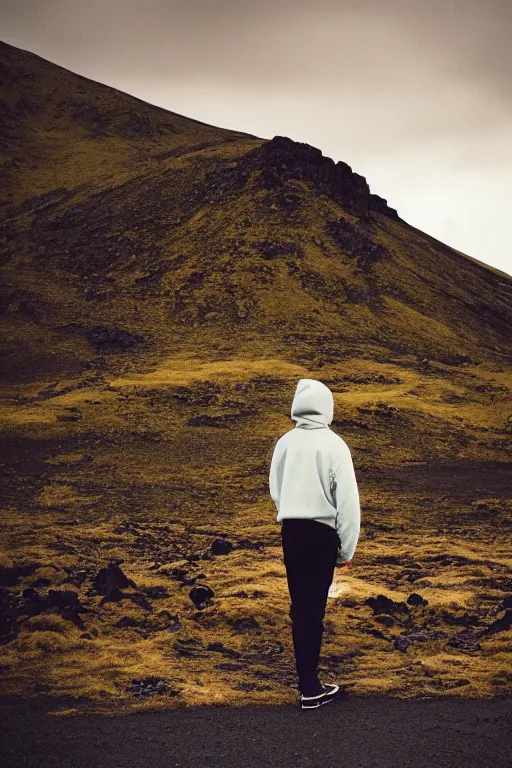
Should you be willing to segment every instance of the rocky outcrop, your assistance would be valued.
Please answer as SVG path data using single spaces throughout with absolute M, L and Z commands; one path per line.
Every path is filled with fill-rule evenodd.
M 371 193 L 365 178 L 354 172 L 348 164 L 342 161 L 334 162 L 331 158 L 325 157 L 320 150 L 306 143 L 296 142 L 284 136 L 277 136 L 249 153 L 245 159 L 261 170 L 257 183 L 267 189 L 274 189 L 282 186 L 285 181 L 294 179 L 311 182 L 319 193 L 326 194 L 341 205 L 344 210 L 367 220 L 371 210 L 384 214 L 392 218 L 399 219 L 397 211 L 389 207 L 386 200 L 379 196 Z

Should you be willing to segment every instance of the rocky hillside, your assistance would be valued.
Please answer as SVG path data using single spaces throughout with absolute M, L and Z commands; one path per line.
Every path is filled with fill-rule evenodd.
M 512 278 L 450 248 L 407 223 L 346 164 L 323 156 L 321 150 L 279 135 L 270 140 L 209 125 L 167 111 L 63 69 L 35 55 L 3 43 L 0 47 L 1 111 L 0 250 L 2 541 L 0 580 L 6 692 L 61 693 L 106 702 L 158 701 L 165 706 L 199 703 L 214 679 L 220 701 L 286 700 L 295 679 L 280 531 L 268 490 L 268 468 L 275 439 L 293 425 L 288 414 L 298 378 L 319 378 L 332 389 L 336 405 L 332 428 L 346 440 L 353 455 L 362 503 L 362 536 L 344 592 L 333 607 L 324 648 L 324 668 L 355 692 L 412 695 L 461 688 L 460 695 L 494 695 L 510 685 L 505 648 L 511 613 L 512 567 L 509 550 L 512 490 Z

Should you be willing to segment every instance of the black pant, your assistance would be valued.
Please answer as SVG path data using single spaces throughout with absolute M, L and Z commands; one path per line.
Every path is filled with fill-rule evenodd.
M 304 695 L 316 695 L 319 691 L 320 682 L 317 673 L 319 659 L 324 628 L 323 622 L 329 588 L 333 578 L 338 549 L 340 541 L 336 530 L 321 522 L 309 519 L 287 518 L 282 521 L 281 531 L 283 552 L 291 603 L 289 615 L 292 621 L 292 634 L 300 692 Z

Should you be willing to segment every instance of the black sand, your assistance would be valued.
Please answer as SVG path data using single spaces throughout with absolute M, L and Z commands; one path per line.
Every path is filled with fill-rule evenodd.
M 53 768 L 143 768 L 182 768 L 208 766 L 236 768 L 303 768 L 307 767 L 382 768 L 509 768 L 512 764 L 512 698 L 480 699 L 441 698 L 413 700 L 343 697 L 317 710 L 303 712 L 297 705 L 203 708 L 112 717 L 85 715 L 66 717 L 46 714 L 51 705 L 42 701 L 31 703 L 10 699 L 0 701 L 0 725 L 3 741 L 3 768 Z

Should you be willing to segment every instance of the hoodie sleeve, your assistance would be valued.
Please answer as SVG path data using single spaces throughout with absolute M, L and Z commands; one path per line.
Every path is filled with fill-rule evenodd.
M 360 530 L 360 506 L 358 488 L 352 458 L 349 448 L 345 443 L 342 459 L 333 471 L 333 479 L 334 483 L 337 515 L 336 516 L 336 529 L 341 542 L 341 547 L 338 553 L 337 563 L 344 563 L 352 560 L 358 542 Z
M 277 475 L 278 451 L 277 441 L 273 450 L 269 474 L 269 489 L 271 497 L 275 504 L 277 511 L 279 511 L 279 493 Z

